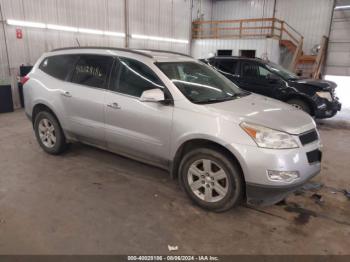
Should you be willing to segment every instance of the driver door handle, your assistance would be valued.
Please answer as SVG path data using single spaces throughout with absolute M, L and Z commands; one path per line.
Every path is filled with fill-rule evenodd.
M 115 109 L 121 109 L 121 107 L 117 104 L 119 103 L 113 102 L 115 103 L 107 104 L 108 107 Z
M 71 93 L 67 91 L 65 91 L 60 94 L 63 96 L 68 97 L 72 97 Z

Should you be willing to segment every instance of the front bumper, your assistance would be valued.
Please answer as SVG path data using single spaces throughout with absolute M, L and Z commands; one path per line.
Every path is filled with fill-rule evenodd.
M 325 99 L 318 99 L 321 100 L 317 102 L 316 105 L 315 113 L 315 117 L 320 119 L 325 118 L 329 118 L 334 116 L 337 112 L 341 110 L 341 103 L 337 100 L 339 99 L 334 99 L 333 101 L 329 101 Z
M 322 146 L 319 140 L 313 142 L 302 146 L 298 136 L 294 136 L 297 142 L 298 140 L 299 148 L 291 149 L 266 149 L 255 146 L 233 145 L 240 153 L 240 157 L 239 161 L 243 170 L 246 186 L 246 196 L 248 204 L 257 205 L 271 205 L 276 203 L 283 199 L 289 194 L 302 186 L 321 171 L 321 159 L 322 153 L 320 149 Z M 300 177 L 292 182 L 278 181 L 273 181 L 267 176 L 268 170 L 281 171 L 297 171 Z
M 313 177 L 317 175 L 320 172 L 316 172 L 308 177 L 304 181 L 294 184 L 287 186 L 273 186 L 247 183 L 246 185 L 247 199 L 247 203 L 251 205 L 259 206 L 263 206 L 272 205 L 279 202 L 285 198 L 290 194 L 302 187 L 306 183 Z

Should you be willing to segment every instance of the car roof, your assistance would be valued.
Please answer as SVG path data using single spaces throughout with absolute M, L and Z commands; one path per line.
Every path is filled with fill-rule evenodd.
M 88 46 L 84 47 L 70 47 L 55 49 L 50 52 L 49 55 L 66 54 L 80 54 L 84 53 L 93 54 L 112 55 L 119 56 L 124 56 L 126 57 L 143 59 L 147 58 L 157 62 L 163 62 L 186 61 L 195 61 L 195 59 L 188 55 L 176 52 L 168 51 L 164 50 L 144 49 L 115 48 L 113 47 L 101 47 Z

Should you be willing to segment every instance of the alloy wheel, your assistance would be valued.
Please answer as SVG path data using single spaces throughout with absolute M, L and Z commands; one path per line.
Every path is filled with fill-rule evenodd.
M 44 146 L 45 146 L 48 148 L 52 148 L 54 147 L 56 143 L 56 139 L 55 130 L 54 126 L 49 119 L 45 118 L 41 119 L 38 126 L 38 130 L 40 139 Z
M 222 167 L 214 161 L 207 159 L 200 159 L 191 164 L 187 174 L 188 183 L 192 192 L 200 199 L 207 202 L 217 202 L 223 199 L 227 195 L 229 186 L 229 182 L 228 177 L 226 173 Z

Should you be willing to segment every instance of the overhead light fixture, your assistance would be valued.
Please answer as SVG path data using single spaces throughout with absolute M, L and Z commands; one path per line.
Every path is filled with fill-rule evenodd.
M 111 36 L 116 36 L 125 37 L 125 33 L 116 32 L 108 31 L 104 31 L 104 35 Z
M 188 40 L 184 39 L 166 38 L 167 37 L 150 36 L 146 35 L 132 34 L 131 37 L 137 39 L 152 40 L 159 41 L 172 42 L 179 43 L 183 43 L 188 44 L 189 42 Z
M 60 25 L 40 23 L 38 22 L 24 21 L 9 19 L 6 21 L 8 25 L 37 28 L 47 29 L 60 31 L 75 32 L 90 34 L 121 37 L 126 37 L 125 33 L 120 32 L 106 31 L 93 29 L 73 27 Z M 159 41 L 188 44 L 190 42 L 185 39 L 179 39 L 162 37 L 145 35 L 136 34 L 132 34 L 131 37 L 135 39 L 139 39 Z
M 104 34 L 102 30 L 87 29 L 85 28 L 79 28 L 78 31 L 80 33 L 94 34 L 98 35 L 102 35 Z
M 54 30 L 60 31 L 75 32 L 90 34 L 103 35 L 108 36 L 125 37 L 125 33 L 120 32 L 106 31 L 93 29 L 83 28 L 73 27 L 60 25 L 50 24 L 41 23 L 28 21 L 24 21 L 9 19 L 5 22 L 9 25 L 25 27 L 38 28 Z
M 65 31 L 74 32 L 78 32 L 78 28 L 74 27 L 64 26 L 59 25 L 47 24 L 47 28 L 53 30 Z
M 8 19 L 7 22 L 7 24 L 17 26 L 29 27 L 38 28 L 46 28 L 46 24 L 42 23 L 33 22 L 25 21 L 16 20 Z
M 346 9 L 350 9 L 350 5 L 346 5 L 344 6 L 337 6 L 336 5 L 335 10 Z

